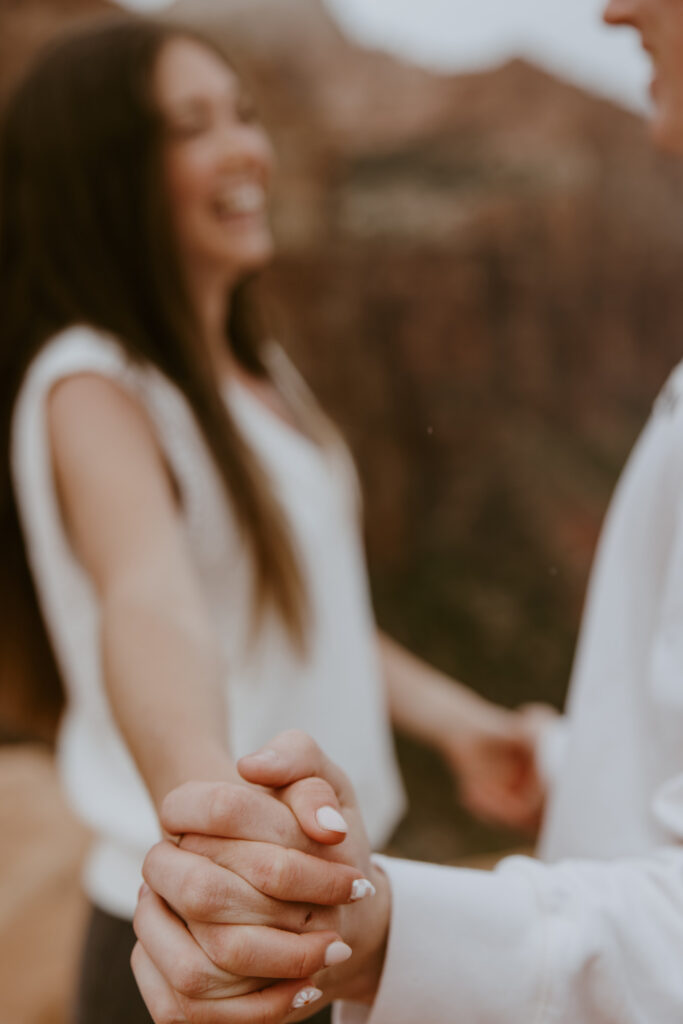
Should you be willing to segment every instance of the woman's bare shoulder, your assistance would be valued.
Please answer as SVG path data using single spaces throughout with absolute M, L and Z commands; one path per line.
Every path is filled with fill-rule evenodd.
M 165 461 L 152 424 L 142 404 L 118 382 L 87 370 L 56 381 L 47 398 L 47 421 L 53 470 L 62 513 L 69 536 L 77 552 L 96 578 L 106 577 L 119 566 L 138 556 L 142 548 L 176 521 L 176 502 Z

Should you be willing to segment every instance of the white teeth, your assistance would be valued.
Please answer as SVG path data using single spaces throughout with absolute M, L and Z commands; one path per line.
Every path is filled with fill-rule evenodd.
M 249 183 L 244 184 L 224 190 L 216 199 L 215 204 L 220 213 L 225 215 L 246 214 L 258 212 L 264 209 L 266 197 L 264 188 L 260 185 Z

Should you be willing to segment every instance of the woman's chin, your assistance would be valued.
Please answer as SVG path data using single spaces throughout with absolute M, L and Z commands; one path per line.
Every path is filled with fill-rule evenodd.
M 235 279 L 241 279 L 259 271 L 269 265 L 274 256 L 274 246 L 271 239 L 265 239 L 241 249 L 239 253 L 232 252 L 223 254 L 223 260 L 219 256 L 216 262 L 222 263 L 228 277 Z

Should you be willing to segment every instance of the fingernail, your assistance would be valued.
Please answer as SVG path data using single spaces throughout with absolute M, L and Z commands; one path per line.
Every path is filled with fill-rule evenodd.
M 375 895 L 376 890 L 373 884 L 368 879 L 355 879 L 352 885 L 350 901 L 353 902 L 358 901 L 369 895 Z
M 267 747 L 265 747 L 260 750 L 252 754 L 246 755 L 246 758 L 252 761 L 257 761 L 264 764 L 274 765 L 280 761 L 280 756 L 274 749 Z
M 138 900 L 144 895 L 150 891 L 150 888 L 146 882 L 143 882 L 139 889 L 138 896 Z
M 327 805 L 319 808 L 315 815 L 317 823 L 322 829 L 346 834 L 348 831 L 348 825 L 340 813 L 332 807 Z
M 298 1009 L 308 1005 L 318 1000 L 323 995 L 322 991 L 317 988 L 312 986 L 308 986 L 297 993 L 294 998 L 291 1005 L 292 1009 Z
M 347 961 L 351 957 L 352 953 L 351 947 L 342 941 L 338 940 L 331 943 L 326 950 L 324 960 L 324 964 L 328 967 L 337 965 Z

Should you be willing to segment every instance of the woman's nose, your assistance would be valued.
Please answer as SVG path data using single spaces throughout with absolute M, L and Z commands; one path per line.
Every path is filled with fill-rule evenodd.
M 609 0 L 603 12 L 603 20 L 610 25 L 630 25 L 634 26 L 637 22 L 640 7 L 642 6 L 642 0 Z
M 223 133 L 222 142 L 222 149 L 223 159 L 233 166 L 237 164 L 270 170 L 273 162 L 273 153 L 270 141 L 267 135 L 258 125 L 250 124 L 245 124 L 236 131 L 232 129 Z

